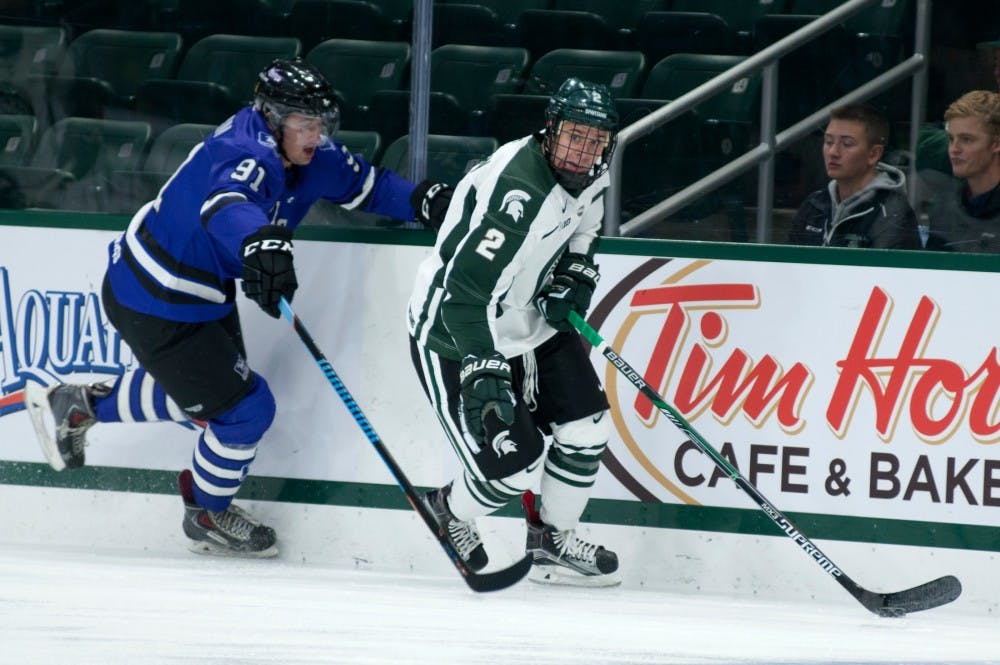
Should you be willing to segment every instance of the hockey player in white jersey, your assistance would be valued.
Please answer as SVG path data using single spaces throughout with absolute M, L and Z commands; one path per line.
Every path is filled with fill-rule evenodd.
M 606 172 L 615 143 L 618 115 L 607 87 L 570 77 L 551 98 L 546 110 L 544 131 L 506 144 L 464 177 L 454 189 L 433 252 L 420 266 L 407 311 L 413 365 L 464 470 L 452 482 L 428 493 L 426 500 L 462 558 L 476 571 L 489 563 L 475 521 L 540 484 L 540 511 L 528 500 L 527 550 L 534 558 L 531 580 L 603 587 L 618 583 L 618 558 L 610 549 L 583 540 L 575 531 L 589 498 L 610 433 L 607 398 L 579 338 L 566 319 L 571 310 L 585 315 L 600 275 L 593 259 L 604 214 L 603 197 L 610 180 Z

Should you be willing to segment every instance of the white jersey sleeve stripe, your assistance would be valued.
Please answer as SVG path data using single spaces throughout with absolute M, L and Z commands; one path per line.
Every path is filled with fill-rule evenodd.
M 226 294 L 220 290 L 184 278 L 171 273 L 158 263 L 146 250 L 137 236 L 138 231 L 152 203 L 147 203 L 134 216 L 125 235 L 127 244 L 136 260 L 145 272 L 163 287 L 170 290 L 191 295 L 212 302 L 221 304 L 226 302 Z
M 376 167 L 372 167 L 369 171 L 361 191 L 355 198 L 350 201 L 340 204 L 345 209 L 350 210 L 354 209 L 367 199 L 374 187 Z

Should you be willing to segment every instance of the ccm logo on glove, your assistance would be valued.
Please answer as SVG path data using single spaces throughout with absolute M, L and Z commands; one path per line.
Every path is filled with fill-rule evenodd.
M 291 253 L 292 249 L 292 244 L 290 241 L 281 239 L 272 239 L 268 239 L 253 241 L 244 246 L 243 251 L 243 256 L 247 257 L 258 251 L 274 251 Z

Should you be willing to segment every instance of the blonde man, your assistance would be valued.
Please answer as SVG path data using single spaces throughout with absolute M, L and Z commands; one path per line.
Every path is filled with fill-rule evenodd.
M 951 104 L 944 113 L 945 127 L 948 138 L 948 154 L 954 176 L 958 179 L 952 186 L 938 195 L 928 212 L 931 235 L 927 248 L 949 251 L 988 253 L 1000 253 L 1000 93 L 978 90 L 967 93 Z

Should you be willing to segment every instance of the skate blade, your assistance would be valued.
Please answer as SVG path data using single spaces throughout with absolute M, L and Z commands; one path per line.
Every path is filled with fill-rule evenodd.
M 61 471 L 66 468 L 66 464 L 59 452 L 53 433 L 55 432 L 55 423 L 48 400 L 48 388 L 31 381 L 25 383 L 24 396 L 24 402 L 43 453 L 50 466 L 57 471 Z
M 621 584 L 621 580 L 618 572 L 602 575 L 584 575 L 561 566 L 548 566 L 534 565 L 528 576 L 529 581 L 539 584 L 596 588 L 616 586 Z
M 265 550 L 257 551 L 240 551 L 227 548 L 205 541 L 199 541 L 189 540 L 188 548 L 191 552 L 202 555 L 235 558 L 272 558 L 278 555 L 278 549 L 275 544 Z

